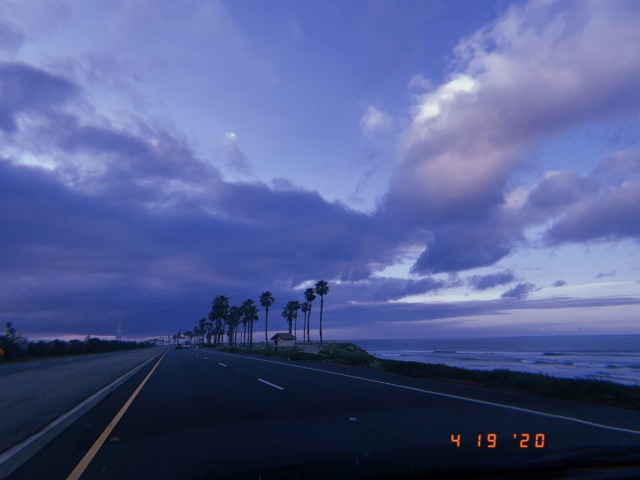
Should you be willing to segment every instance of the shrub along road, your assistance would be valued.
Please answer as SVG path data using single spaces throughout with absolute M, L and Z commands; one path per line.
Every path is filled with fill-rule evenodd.
M 449 471 L 466 472 L 487 469 L 518 468 L 548 463 L 557 469 L 577 455 L 576 463 L 582 465 L 610 454 L 615 462 L 640 451 L 640 412 L 548 399 L 350 368 L 201 350 L 168 350 L 164 357 L 148 365 L 14 473 L 10 478 L 66 478 L 75 469 L 71 478 L 198 478 L 231 476 L 273 478 L 294 476 L 339 477 L 343 474 L 382 473 L 406 474 Z

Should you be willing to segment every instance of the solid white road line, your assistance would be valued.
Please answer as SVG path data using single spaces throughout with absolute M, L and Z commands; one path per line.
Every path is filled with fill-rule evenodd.
M 377 380 L 309 367 L 270 360 L 256 358 L 234 354 L 245 359 L 280 365 L 288 367 L 297 368 L 314 371 L 379 384 L 422 393 L 448 398 L 466 401 L 473 403 L 492 406 L 509 410 L 532 414 L 550 418 L 558 419 L 613 431 L 635 434 L 640 436 L 640 431 L 612 426 L 588 421 L 572 417 L 538 411 L 525 408 L 497 403 L 433 391 Z M 235 355 L 221 352 L 218 354 L 229 355 Z
M 269 382 L 262 379 L 259 379 L 257 380 L 263 383 L 279 390 L 284 390 L 284 388 Z

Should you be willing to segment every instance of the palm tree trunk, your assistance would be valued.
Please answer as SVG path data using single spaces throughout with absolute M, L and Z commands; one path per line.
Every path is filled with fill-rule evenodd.
M 267 306 L 265 309 L 265 344 L 267 349 L 269 348 L 268 335 L 268 312 L 269 310 Z
M 324 299 L 324 295 L 321 295 L 321 302 L 320 321 L 320 326 L 319 330 L 320 336 L 320 343 L 322 346 L 323 342 L 323 329 L 322 331 L 323 323 L 323 309 Z
M 310 303 L 308 315 L 307 326 L 307 342 L 310 343 L 311 343 L 310 336 L 310 316 L 312 309 L 312 304 L 313 303 L 309 302 Z

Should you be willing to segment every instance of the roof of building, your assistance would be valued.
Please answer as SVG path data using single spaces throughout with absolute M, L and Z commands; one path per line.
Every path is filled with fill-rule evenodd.
M 293 335 L 289 333 L 277 333 L 270 339 L 273 340 L 279 339 L 282 340 L 296 340 L 296 336 Z

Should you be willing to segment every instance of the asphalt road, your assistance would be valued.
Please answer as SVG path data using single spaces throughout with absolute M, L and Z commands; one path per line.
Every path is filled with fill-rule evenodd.
M 372 372 L 360 369 L 219 353 L 207 349 L 170 351 L 157 362 L 150 363 L 8 478 L 67 478 L 75 468 L 82 478 L 118 479 L 135 478 L 338 478 L 343 476 L 373 474 L 406 475 L 455 471 L 464 478 L 486 469 L 488 478 L 497 478 L 501 469 L 531 469 L 540 465 L 550 465 L 549 478 L 555 478 L 565 462 L 583 465 L 622 459 L 640 452 L 640 413 L 611 408 L 547 400 L 527 396 Z M 105 430 L 129 402 L 128 407 L 112 430 Z M 85 457 L 101 434 L 105 443 L 93 447 L 94 457 Z
M 0 363 L 0 378 L 26 372 L 39 371 L 58 368 L 61 366 L 74 365 L 80 365 L 93 362 L 97 359 L 115 358 L 127 355 L 137 350 L 125 350 L 127 351 L 78 355 L 74 356 L 65 356 L 57 358 L 49 358 L 42 360 L 28 361 L 20 362 Z

